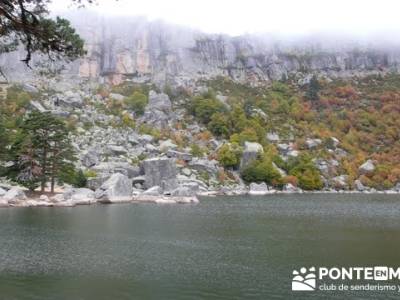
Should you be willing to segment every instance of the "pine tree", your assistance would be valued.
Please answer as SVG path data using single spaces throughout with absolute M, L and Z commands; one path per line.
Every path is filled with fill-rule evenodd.
M 55 180 L 60 177 L 63 170 L 67 167 L 73 167 L 74 155 L 68 135 L 68 131 L 64 122 L 58 119 L 49 113 L 43 113 L 34 111 L 24 120 L 21 126 L 21 132 L 12 147 L 14 165 L 9 168 L 8 176 L 12 179 L 31 189 L 35 189 L 40 184 L 42 192 L 45 191 L 46 183 L 51 181 L 51 192 L 54 192 Z
M 14 51 L 20 44 L 26 49 L 26 56 L 22 61 L 28 65 L 32 58 L 32 54 L 36 51 L 44 53 L 53 58 L 61 58 L 74 59 L 82 56 L 85 52 L 83 48 L 83 41 L 71 26 L 68 20 L 58 17 L 54 19 L 49 16 L 48 4 L 49 0 L 20 0 L 18 1 L 4 0 L 0 2 L 0 22 L 1 26 L 0 35 L 1 40 L 0 47 L 0 53 Z M 72 3 L 82 4 L 85 2 L 93 3 L 93 0 L 71 0 Z
M 321 86 L 316 76 L 314 75 L 311 79 L 308 85 L 308 87 L 306 93 L 306 97 L 308 100 L 315 101 L 319 100 L 319 92 L 321 88 Z

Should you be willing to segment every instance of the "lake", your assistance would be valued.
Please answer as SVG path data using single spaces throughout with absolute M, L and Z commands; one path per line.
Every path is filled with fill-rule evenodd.
M 327 291 L 291 292 L 292 271 L 301 267 L 364 266 L 400 266 L 400 195 L 326 194 L 303 194 L 299 195 L 273 195 L 265 197 L 228 197 L 202 198 L 199 205 L 170 205 L 134 204 L 82 206 L 73 208 L 22 208 L 0 209 L 0 299 L 228 299 L 383 299 L 398 298 L 400 293 L 383 291 Z

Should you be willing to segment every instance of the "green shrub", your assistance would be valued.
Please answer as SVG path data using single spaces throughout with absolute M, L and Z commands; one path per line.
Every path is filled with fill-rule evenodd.
M 218 136 L 227 137 L 229 134 L 229 120 L 227 116 L 225 114 L 221 113 L 214 113 L 211 118 L 211 120 L 209 124 L 208 123 L 208 128 L 214 135 Z
M 136 124 L 134 119 L 128 114 L 123 114 L 122 119 L 122 123 L 124 127 L 133 128 L 135 128 Z
M 87 183 L 87 178 L 86 174 L 81 170 L 77 170 L 75 169 L 70 165 L 64 167 L 60 173 L 59 180 L 60 183 L 67 183 L 79 188 L 86 187 Z
M 136 91 L 130 96 L 125 98 L 124 101 L 125 104 L 128 109 L 133 111 L 138 115 L 143 115 L 146 106 L 148 102 L 148 97 L 145 95 L 137 91 Z
M 244 180 L 249 183 L 254 182 L 259 183 L 264 182 L 267 184 L 277 186 L 281 186 L 283 183 L 282 177 L 278 170 L 273 166 L 272 161 L 268 158 L 265 157 L 260 159 L 255 160 L 242 170 L 241 175 Z
M 323 183 L 321 179 L 320 173 L 314 164 L 308 156 L 302 156 L 290 162 L 289 170 L 290 168 L 289 174 L 296 177 L 298 180 L 298 186 L 305 190 L 318 190 L 323 187 Z
M 205 150 L 201 148 L 198 144 L 193 143 L 190 148 L 191 148 L 191 149 L 190 153 L 195 157 L 203 157 L 205 153 Z
M 94 178 L 98 175 L 97 174 L 95 171 L 91 170 L 86 170 L 84 173 L 85 177 L 88 178 Z
M 225 106 L 221 102 L 216 99 L 199 97 L 194 97 L 191 102 L 190 108 L 190 112 L 204 124 L 208 124 L 211 120 L 212 115 L 215 113 L 221 112 L 225 112 L 226 110 Z
M 236 144 L 225 144 L 218 149 L 217 157 L 218 161 L 226 168 L 235 168 L 239 165 L 242 152 L 241 148 Z

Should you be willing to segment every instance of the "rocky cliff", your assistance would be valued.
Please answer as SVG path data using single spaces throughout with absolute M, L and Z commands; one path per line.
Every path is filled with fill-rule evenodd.
M 354 40 L 334 37 L 321 39 L 317 37 L 310 38 L 282 39 L 270 36 L 250 35 L 235 37 L 206 34 L 194 30 L 157 21 L 150 22 L 138 17 L 104 17 L 81 10 L 67 16 L 85 40 L 88 53 L 84 59 L 67 65 L 64 74 L 73 77 L 88 78 L 117 84 L 125 80 L 130 80 L 139 82 L 150 81 L 160 84 L 167 82 L 180 84 L 200 78 L 211 78 L 221 75 L 230 77 L 235 80 L 255 84 L 261 82 L 291 77 L 301 80 L 311 73 L 316 73 L 329 77 L 344 77 L 382 72 L 400 72 L 400 47 L 391 45 L 382 46 L 379 41 L 355 42 Z M 23 64 L 16 68 L 15 61 L 23 58 L 23 53 L 17 52 L 0 58 L 0 64 L 11 79 L 17 80 L 26 75 Z

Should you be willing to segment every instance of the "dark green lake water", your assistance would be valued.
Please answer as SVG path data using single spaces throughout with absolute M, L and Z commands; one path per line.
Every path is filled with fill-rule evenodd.
M 38 208 L 0 209 L 0 299 L 227 299 L 330 299 L 381 299 L 400 298 L 400 292 L 291 292 L 292 271 L 303 266 L 400 266 L 400 197 L 385 195 L 277 195 L 265 197 L 241 197 L 203 198 L 199 205 L 164 205 L 142 204 L 83 206 L 74 208 Z

